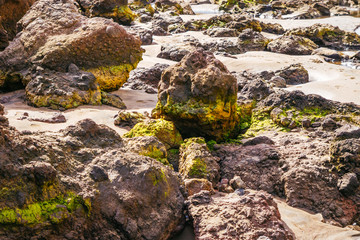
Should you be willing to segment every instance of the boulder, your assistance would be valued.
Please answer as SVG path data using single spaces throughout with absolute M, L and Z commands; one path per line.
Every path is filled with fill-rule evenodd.
M 219 179 L 219 173 L 220 169 L 218 163 L 218 159 L 212 156 L 203 138 L 189 138 L 184 141 L 180 148 L 179 171 L 181 175 L 185 178 L 203 178 L 209 180 L 215 187 Z
M 338 27 L 333 26 L 328 24 L 315 24 L 308 27 L 289 30 L 284 34 L 287 36 L 295 35 L 298 36 L 305 37 L 310 39 L 318 45 L 324 47 L 330 47 L 338 49 L 345 49 L 349 47 L 360 47 L 360 36 L 353 32 L 347 32 L 342 30 Z
M 32 75 L 32 80 L 26 85 L 26 98 L 29 104 L 38 107 L 48 107 L 52 109 L 58 109 L 63 110 L 76 107 L 80 105 L 87 104 L 97 105 L 101 104 L 102 97 L 99 85 L 94 75 L 87 72 L 80 71 L 73 73 L 61 73 L 53 71 L 44 71 Z
M 148 68 L 137 68 L 130 73 L 130 77 L 124 85 L 124 87 L 128 87 L 135 90 L 144 90 L 146 91 L 152 88 L 153 89 L 157 89 L 158 83 L 160 82 L 162 73 L 169 65 L 167 64 L 163 64 L 157 63 L 153 66 Z
M 134 152 L 140 155 L 147 156 L 153 158 L 166 165 L 170 165 L 167 159 L 167 153 L 165 145 L 156 138 L 157 137 L 151 136 L 144 136 L 142 137 L 136 137 L 125 139 L 126 144 L 126 148 L 130 151 Z
M 111 20 L 102 18 L 88 18 L 80 14 L 74 1 L 70 0 L 61 1 L 49 0 L 39 0 L 33 5 L 31 10 L 17 23 L 22 30 L 12 42 L 6 50 L 0 53 L 0 62 L 2 62 L 0 69 L 0 79 L 8 79 L 15 74 L 19 75 L 18 80 L 20 83 L 30 66 L 38 66 L 65 73 L 71 64 L 75 64 L 81 69 L 93 73 L 97 79 L 102 90 L 116 90 L 127 80 L 129 72 L 136 67 L 137 63 L 141 60 L 142 54 L 141 44 L 140 40 L 129 34 L 119 25 Z M 7 84 L 6 82 L 1 84 L 0 88 Z
M 240 177 L 246 187 L 255 190 L 263 190 L 269 193 L 281 195 L 282 190 L 281 181 L 282 170 L 278 167 L 279 163 L 280 155 L 273 145 L 270 145 L 266 143 L 260 143 L 255 145 L 237 146 L 226 145 L 222 147 L 214 154 L 220 158 L 221 176 L 222 179 L 232 179 L 236 176 Z
M 338 184 L 337 185 L 339 189 L 340 192 L 346 196 L 350 196 L 354 194 L 356 189 L 360 186 L 357 176 L 355 173 L 346 173 L 342 178 L 338 180 Z
M 272 52 L 273 52 L 292 55 L 309 55 L 318 47 L 314 42 L 309 39 L 304 37 L 294 36 L 282 36 L 270 42 L 267 46 L 268 49 Z
M 269 41 L 269 40 L 262 35 L 262 34 L 251 29 L 244 29 L 239 35 L 238 39 L 238 43 L 242 49 L 246 52 L 247 51 L 264 51 Z
M 169 44 L 161 46 L 161 51 L 157 56 L 158 58 L 162 58 L 178 62 L 182 60 L 184 56 L 195 50 L 195 48 L 191 46 L 187 45 L 170 45 Z
M 142 122 L 137 123 L 129 132 L 124 135 L 124 137 L 130 138 L 144 136 L 154 136 L 158 138 L 161 142 L 165 144 L 166 149 L 175 148 L 179 148 L 182 141 L 182 137 L 179 132 L 175 126 L 173 122 L 161 119 L 149 119 Z
M 238 36 L 238 32 L 234 29 L 222 28 L 216 27 L 212 27 L 214 28 L 209 28 L 206 32 L 206 34 L 212 37 L 234 37 Z
M 246 191 L 243 196 L 236 193 L 222 195 L 218 194 L 213 196 L 207 191 L 203 191 L 197 194 L 192 195 L 186 203 L 188 209 L 189 215 L 192 220 L 196 239 L 262 239 L 267 236 L 269 239 L 290 240 L 295 239 L 294 235 L 292 232 L 282 220 L 276 204 L 270 195 L 262 191 L 258 192 L 254 191 Z
M 293 64 L 289 66 L 277 71 L 276 74 L 281 77 L 285 79 L 286 83 L 287 84 L 291 85 L 302 84 L 309 82 L 309 74 L 307 70 L 300 64 Z
M 180 63 L 166 69 L 163 73 L 158 89 L 158 102 L 156 107 L 153 111 L 153 116 L 172 120 L 184 137 L 201 136 L 212 139 L 219 140 L 223 139 L 232 134 L 235 128 L 237 120 L 236 109 L 236 97 L 237 87 L 235 78 L 220 61 L 215 58 L 213 54 L 203 51 L 195 51 L 187 55 Z
M 188 196 L 191 196 L 198 193 L 202 191 L 208 191 L 212 193 L 214 193 L 215 192 L 212 185 L 208 180 L 204 179 L 193 178 L 191 179 L 185 179 L 184 181 L 185 187 L 186 193 L 187 191 Z
M 4 126 L 0 126 L 1 138 L 6 136 L 6 141 L 0 143 L 0 185 L 2 192 L 0 199 L 0 239 L 25 239 L 30 238 L 59 239 L 168 239 L 183 223 L 183 215 L 184 199 L 180 191 L 179 176 L 173 170 L 152 158 L 139 155 L 128 150 L 121 138 L 115 131 L 104 125 L 98 125 L 89 119 L 85 119 L 75 125 L 59 132 L 45 134 L 40 132 L 23 134 Z

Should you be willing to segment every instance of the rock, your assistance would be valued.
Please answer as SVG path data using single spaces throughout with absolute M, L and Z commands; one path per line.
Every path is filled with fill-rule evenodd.
M 314 42 L 309 39 L 304 37 L 294 36 L 282 36 L 270 42 L 267 46 L 268 49 L 272 52 L 273 52 L 292 55 L 309 55 L 318 47 Z
M 358 139 L 344 139 L 346 140 L 341 140 L 333 142 L 330 148 L 330 158 L 331 156 L 330 163 L 334 169 L 343 173 L 346 172 L 350 172 L 359 167 L 360 161 L 359 163 L 360 153 L 360 140 Z
M 338 51 L 326 48 L 319 48 L 315 50 L 314 50 L 312 54 L 314 55 L 318 55 L 333 59 L 340 61 L 342 58 L 343 60 L 343 55 L 340 53 Z
M 119 111 L 119 112 L 115 118 L 114 123 L 116 125 L 120 127 L 128 127 L 132 128 L 138 123 L 144 120 L 145 118 L 146 117 L 142 114 L 137 112 L 131 112 Z
M 239 96 L 251 100 L 256 100 L 258 101 L 265 98 L 272 93 L 272 90 L 266 82 L 261 79 L 257 78 L 258 79 L 254 79 L 248 83 L 243 87 L 239 93 Z
M 161 119 L 150 119 L 143 122 L 139 122 L 127 133 L 123 136 L 130 138 L 144 136 L 154 136 L 158 138 L 161 142 L 165 144 L 166 148 L 167 149 L 180 147 L 182 141 L 182 137 L 179 132 L 175 126 L 173 122 Z
M 100 18 L 88 18 L 80 14 L 76 5 L 72 0 L 59 1 L 51 0 L 40 0 L 35 3 L 30 11 L 17 23 L 22 30 L 12 42 L 10 46 L 4 51 L 0 53 L 1 70 L 0 79 L 5 75 L 9 81 L 9 76 L 16 76 L 18 73 L 18 82 L 21 83 L 23 76 L 19 72 L 25 72 L 32 66 L 38 66 L 61 72 L 66 72 L 70 64 L 75 64 L 81 69 L 93 73 L 97 79 L 102 90 L 116 90 L 127 80 L 129 72 L 136 67 L 137 63 L 142 59 L 142 52 L 140 40 L 129 34 L 119 25 L 111 20 Z M 7 82 L 1 83 L 1 87 L 5 86 Z
M 313 4 L 312 7 L 318 10 L 322 16 L 330 16 L 330 10 L 326 5 L 326 4 L 319 2 L 321 3 L 317 2 Z
M 275 76 L 271 78 L 268 82 L 274 86 L 275 87 L 281 88 L 285 88 L 287 87 L 286 85 L 286 81 L 283 77 L 277 76 Z
M 128 151 L 121 138 L 115 131 L 104 125 L 98 125 L 88 119 L 82 121 L 59 132 L 50 132 L 45 134 L 40 132 L 22 134 L 11 128 L 0 126 L 1 138 L 5 137 L 7 141 L 0 141 L 0 185 L 2 192 L 0 199 L 0 239 L 24 239 L 28 238 L 65 239 L 168 239 L 183 222 L 184 199 L 180 191 L 179 176 L 174 171 L 149 157 L 141 156 L 133 152 Z M 12 191 L 11 186 L 17 189 Z M 155 222 L 157 227 L 153 229 Z M 11 228 L 5 227 L 11 224 Z
M 101 100 L 102 104 L 108 105 L 117 108 L 122 109 L 126 109 L 126 105 L 125 104 L 121 98 L 121 97 L 115 94 L 113 94 L 105 92 L 101 92 Z
M 77 1 L 85 15 L 89 17 L 99 17 L 112 18 L 116 22 L 122 24 L 129 25 L 133 21 L 136 16 L 130 9 L 127 5 L 127 1 L 119 0 L 99 0 L 95 2 L 88 0 L 80 0 Z
M 50 118 L 30 118 L 32 117 L 28 118 L 26 115 L 25 118 L 30 121 L 35 121 L 47 123 L 65 123 L 66 121 L 66 117 L 61 113 L 57 113 L 55 114 Z M 24 114 L 25 116 L 25 113 Z
M 306 83 L 309 82 L 309 74 L 307 70 L 300 64 L 293 64 L 280 70 L 276 72 L 279 76 L 285 79 L 287 85 L 288 84 L 293 85 Z
M 124 85 L 124 87 L 130 87 L 131 89 L 138 90 L 142 90 L 147 89 L 147 86 L 154 87 L 152 88 L 157 88 L 159 81 L 160 83 L 162 72 L 170 65 L 166 64 L 163 64 L 157 63 L 153 66 L 148 68 L 138 68 L 132 71 L 128 80 Z
M 0 4 L 0 14 L 1 18 L 0 29 L 0 51 L 4 50 L 8 45 L 8 41 L 10 41 L 14 38 L 17 33 L 17 29 L 16 25 L 18 21 L 22 18 L 36 0 L 22 0 L 18 1 L 8 0 L 3 0 Z
M 135 137 L 127 139 L 126 140 L 126 145 L 128 150 L 136 153 L 140 155 L 147 156 L 153 158 L 166 165 L 170 165 L 167 159 L 167 153 L 165 145 L 156 138 L 157 137 L 151 136 L 144 136 L 142 137 Z
M 330 173 L 328 168 L 314 165 L 306 165 L 292 168 L 282 176 L 282 180 L 284 183 L 284 189 L 286 193 L 286 200 L 289 205 L 294 207 L 305 208 L 312 211 L 322 213 L 324 219 L 334 219 L 340 223 L 343 226 L 347 225 L 352 222 L 353 217 L 356 213 L 356 208 L 355 204 L 352 200 L 343 198 L 337 188 L 337 180 L 334 174 Z
M 102 97 L 99 86 L 94 75 L 90 73 L 81 71 L 74 73 L 62 73 L 51 71 L 45 71 L 47 72 L 37 73 L 33 75 L 33 79 L 26 85 L 26 98 L 29 104 L 38 107 L 48 107 L 52 109 L 58 109 L 62 110 L 76 107 L 80 105 L 87 104 L 97 105 L 101 103 Z
M 227 136 L 232 135 L 237 121 L 236 110 L 236 93 L 237 89 L 235 77 L 230 74 L 226 67 L 209 52 L 201 51 L 195 51 L 188 55 L 179 63 L 166 69 L 162 74 L 162 78 L 159 84 L 158 102 L 156 107 L 153 111 L 153 116 L 158 117 L 163 117 L 173 121 L 176 126 L 184 137 L 201 136 L 211 139 L 220 140 Z
M 342 127 L 336 130 L 335 134 L 336 134 L 335 136 L 337 140 L 341 140 L 353 138 L 360 138 L 360 128 L 356 126 L 347 124 Z
M 133 35 L 137 35 L 140 38 L 142 45 L 151 45 L 153 42 L 153 32 L 152 30 L 148 28 L 142 27 L 136 25 L 134 26 L 129 27 L 131 28 L 127 28 L 127 31 Z
M 298 28 L 290 30 L 284 34 L 288 36 L 291 35 L 295 35 L 309 38 L 314 42 L 320 46 L 333 48 L 340 49 L 345 49 L 348 47 L 355 47 L 360 45 L 360 37 L 356 33 L 352 32 L 347 32 L 342 30 L 338 27 L 333 26 L 328 24 L 316 24 L 305 28 Z
M 214 28 L 209 28 L 206 32 L 206 34 L 212 37 L 236 37 L 238 36 L 238 32 L 234 29 L 222 28 L 216 27 L 212 27 Z
M 261 26 L 263 32 L 266 32 L 281 35 L 279 34 L 284 34 L 285 32 L 284 28 L 279 24 L 277 23 L 268 23 L 260 22 Z
M 350 58 L 358 60 L 360 60 L 360 51 L 357 52 L 357 53 L 350 57 Z
M 230 185 L 231 185 L 233 189 L 244 189 L 246 188 L 246 184 L 242 181 L 241 177 L 237 176 L 234 177 L 234 178 L 230 180 Z
M 214 154 L 220 158 L 221 178 L 232 179 L 236 176 L 239 176 L 248 188 L 256 190 L 263 190 L 270 193 L 280 194 L 282 188 L 280 178 L 281 178 L 282 172 L 278 165 L 280 157 L 278 152 L 274 146 L 263 143 L 260 143 L 256 145 L 236 146 L 224 145 Z
M 238 43 L 243 50 L 246 51 L 264 51 L 269 41 L 269 40 L 262 35 L 262 34 L 251 29 L 244 29 L 239 35 L 238 39 Z
M 249 239 L 256 239 L 261 236 L 266 236 L 272 239 L 296 239 L 291 231 L 281 219 L 277 206 L 270 195 L 264 192 L 247 191 L 242 197 L 235 193 L 223 195 L 206 196 L 210 200 L 206 200 L 201 196 L 205 194 L 204 191 L 190 197 L 187 204 L 189 215 L 192 220 L 195 231 L 195 235 L 196 239 Z
M 168 60 L 178 61 L 178 62 L 182 60 L 184 56 L 195 50 L 195 49 L 189 46 L 171 45 L 163 45 L 165 46 L 161 46 L 161 52 L 156 56 L 159 58 L 170 59 Z
M 244 52 L 244 51 L 241 47 L 237 42 L 237 41 L 232 40 L 220 39 L 218 40 L 213 41 L 215 40 L 201 42 L 198 47 L 200 47 L 204 49 L 205 50 L 217 53 L 236 54 L 240 54 Z
M 356 189 L 360 186 L 359 182 L 355 173 L 346 173 L 342 178 L 338 180 L 337 186 L 338 186 L 340 192 L 346 196 L 349 196 L 354 194 Z
M 215 186 L 219 179 L 219 173 L 220 169 L 218 163 L 218 159 L 212 156 L 203 138 L 190 138 L 185 140 L 180 149 L 179 170 L 180 174 L 186 178 L 202 178 L 207 179 Z
M 335 130 L 338 126 L 336 122 L 337 121 L 335 121 L 330 117 L 325 117 L 325 118 L 322 123 L 322 125 L 321 123 L 323 129 L 326 130 L 331 131 Z
M 249 146 L 253 145 L 264 144 L 272 145 L 274 144 L 274 140 L 273 142 L 269 137 L 265 136 L 259 136 L 252 138 L 243 140 L 243 146 Z
M 204 179 L 198 179 L 195 178 L 191 179 L 185 179 L 184 184 L 185 182 L 185 188 L 188 194 L 188 196 L 191 196 L 198 193 L 202 191 L 209 191 L 210 193 L 214 193 L 214 190 L 212 184 L 208 180 Z
M 99 182 L 108 180 L 108 176 L 104 169 L 98 166 L 94 165 L 93 167 L 92 165 L 92 170 L 90 172 L 90 176 L 95 182 Z

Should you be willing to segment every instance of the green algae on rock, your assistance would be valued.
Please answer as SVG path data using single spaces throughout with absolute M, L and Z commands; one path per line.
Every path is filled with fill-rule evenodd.
M 194 137 L 199 136 L 220 141 L 232 135 L 237 123 L 236 105 L 237 93 L 237 84 L 235 78 L 220 61 L 216 59 L 212 53 L 201 51 L 195 51 L 186 56 L 177 64 L 168 68 L 163 72 L 159 87 L 158 100 L 157 105 L 152 114 L 157 118 L 164 118 L 172 121 L 184 137 Z
M 166 149 L 174 148 L 178 148 L 181 144 L 183 139 L 181 135 L 175 126 L 173 122 L 162 119 L 151 119 L 143 122 L 137 123 L 128 133 L 124 134 L 124 137 L 130 138 L 144 136 L 154 136 L 158 138 L 166 147 Z
M 134 137 L 127 139 L 125 139 L 128 149 L 133 152 L 137 153 L 140 155 L 147 156 L 153 158 L 157 160 L 165 165 L 170 165 L 167 159 L 167 150 L 164 144 L 158 140 L 158 138 L 154 136 L 142 136 L 140 137 Z
M 212 156 L 204 138 L 195 137 L 191 138 L 185 139 L 183 144 L 181 145 L 180 150 L 179 170 L 180 174 L 187 178 L 203 178 L 207 179 L 215 185 L 219 179 L 219 166 L 217 162 L 217 158 Z

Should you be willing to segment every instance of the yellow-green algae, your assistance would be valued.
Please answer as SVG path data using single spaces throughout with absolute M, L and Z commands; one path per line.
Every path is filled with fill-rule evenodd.
M 164 143 L 167 149 L 179 147 L 183 140 L 181 135 L 173 123 L 173 122 L 162 119 L 155 119 L 157 120 L 146 121 L 138 123 L 127 133 L 122 136 L 129 138 L 144 136 L 154 136 L 158 138 L 162 143 Z
M 37 107 L 48 107 L 52 109 L 56 109 L 56 110 L 61 108 L 66 109 L 74 108 L 84 104 L 97 105 L 101 105 L 101 94 L 98 88 L 97 90 L 93 90 L 83 91 L 86 94 L 79 95 L 79 93 L 73 91 L 71 95 L 62 96 L 52 95 L 37 95 L 30 92 L 26 90 L 26 96 L 28 101 L 33 105 Z
M 163 192 L 163 196 L 161 192 L 161 195 L 162 197 L 166 198 L 169 196 L 169 192 L 171 191 L 170 185 L 166 177 L 165 171 L 163 168 L 157 169 L 159 168 L 152 167 L 148 173 L 147 174 L 148 177 L 152 183 L 153 186 L 158 188 L 159 189 L 163 188 L 166 190 L 164 191 Z
M 91 72 L 96 77 L 97 81 L 99 83 L 101 91 L 112 91 L 117 90 L 126 82 L 129 77 L 129 72 L 136 68 L 137 64 L 141 59 L 140 59 L 134 64 L 126 64 L 110 66 L 102 66 L 85 70 L 86 71 Z
M 202 99 L 191 99 L 184 103 L 175 103 L 169 95 L 166 104 L 162 105 L 160 99 L 152 113 L 152 116 L 156 118 L 176 119 L 179 125 L 186 121 L 196 122 L 199 126 L 200 132 L 202 127 L 211 128 L 212 130 L 212 136 L 205 136 L 220 141 L 233 133 L 237 123 L 236 105 L 237 107 L 236 96 L 230 96 L 226 102 L 220 97 L 217 98 L 215 102 L 208 103 L 204 103 Z
M 155 146 L 148 146 L 148 147 L 141 150 L 138 154 L 140 155 L 147 156 L 153 158 L 157 160 L 165 165 L 170 165 L 167 159 L 167 154 L 166 150 L 164 151 L 160 149 Z
M 91 206 L 90 201 L 86 201 L 81 197 L 71 192 L 67 193 L 45 201 L 37 202 L 28 205 L 23 208 L 4 208 L 0 210 L 0 224 L 25 225 L 32 225 L 46 222 L 48 221 L 54 224 L 60 223 L 65 219 L 69 217 L 70 214 L 80 207 L 83 207 L 86 213 L 90 214 L 91 210 Z

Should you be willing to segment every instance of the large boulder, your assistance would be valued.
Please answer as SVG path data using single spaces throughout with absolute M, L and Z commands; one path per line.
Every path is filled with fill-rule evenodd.
M 202 192 L 192 195 L 186 203 L 188 208 L 189 215 L 192 220 L 195 231 L 195 235 L 196 239 L 266 239 L 293 240 L 295 238 L 292 232 L 282 220 L 276 204 L 270 194 L 268 194 L 262 191 L 258 192 L 254 191 L 247 191 L 243 194 L 239 192 L 225 195 L 217 195 L 211 196 L 209 191 L 202 191 Z
M 98 125 L 89 119 L 85 119 L 75 125 L 71 126 L 60 132 L 49 134 L 28 132 L 23 134 L 2 125 L 0 126 L 1 138 L 6 137 L 6 141 L 0 141 L 0 186 L 2 190 L 0 198 L 0 239 L 26 239 L 30 238 L 59 239 L 168 239 L 178 226 L 182 224 L 184 199 L 180 191 L 179 175 L 172 170 L 150 157 L 141 156 L 128 149 L 119 135 L 109 127 L 102 125 Z
M 277 71 L 276 72 L 277 75 L 285 79 L 287 85 L 288 84 L 292 85 L 299 84 L 303 84 L 309 82 L 309 74 L 307 70 L 300 64 L 293 64 L 289 66 Z
M 294 36 L 282 36 L 270 42 L 267 46 L 268 49 L 272 52 L 273 52 L 292 55 L 309 55 L 318 47 L 314 42 L 309 39 L 304 37 Z
M 19 80 L 20 82 L 31 66 L 39 66 L 61 72 L 66 72 L 71 63 L 76 64 L 79 68 L 94 74 L 98 81 L 101 89 L 106 91 L 118 89 L 127 79 L 131 70 L 135 68 L 137 64 L 141 59 L 142 53 L 140 40 L 130 35 L 119 25 L 111 20 L 102 18 L 88 18 L 80 14 L 74 0 L 57 1 L 53 0 L 40 0 L 35 3 L 31 9 L 17 24 L 22 30 L 12 42 L 6 50 L 0 53 L 0 79 L 7 79 L 15 74 L 20 74 Z
M 166 69 L 163 73 L 158 89 L 158 102 L 156 107 L 153 111 L 153 116 L 172 120 L 184 137 L 201 136 L 212 139 L 221 140 L 231 135 L 235 128 L 237 120 L 236 109 L 237 88 L 236 79 L 219 60 L 216 59 L 213 54 L 203 51 L 194 51 L 188 55 L 179 63 Z

